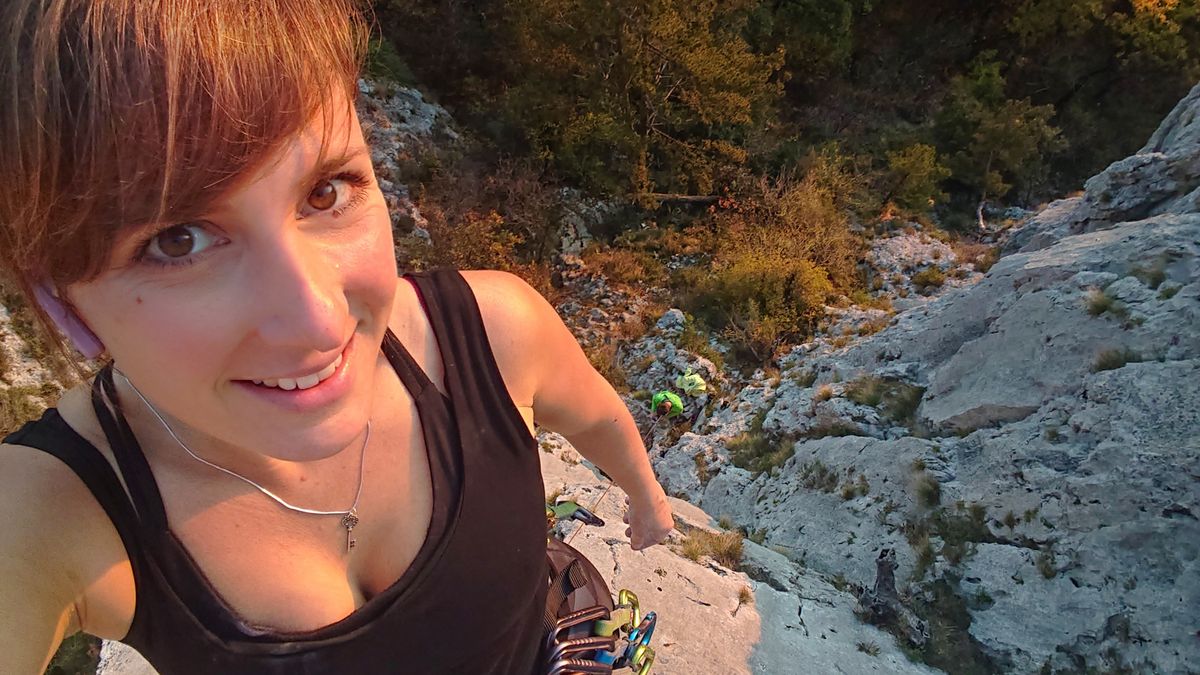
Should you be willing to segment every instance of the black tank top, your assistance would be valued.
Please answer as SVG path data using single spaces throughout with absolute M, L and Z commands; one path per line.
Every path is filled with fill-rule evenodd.
M 468 284 L 455 269 L 405 274 L 415 286 L 441 351 L 448 397 L 441 393 L 390 330 L 381 348 L 415 402 L 423 428 L 433 486 L 433 514 L 425 542 L 408 570 L 392 585 L 339 622 L 313 631 L 286 634 L 246 624 L 220 597 L 170 529 L 152 473 L 117 404 L 109 365 L 95 378 L 92 400 L 130 494 L 126 494 L 107 460 L 63 420 L 55 408 L 6 438 L 5 442 L 41 449 L 61 459 L 84 481 L 113 522 L 129 555 L 136 587 L 136 610 L 129 632 L 122 641 L 139 650 L 162 675 L 193 673 L 215 674 L 502 673 L 525 674 L 537 672 L 547 581 L 544 499 L 537 445 L 507 392 L 486 337 L 478 305 Z

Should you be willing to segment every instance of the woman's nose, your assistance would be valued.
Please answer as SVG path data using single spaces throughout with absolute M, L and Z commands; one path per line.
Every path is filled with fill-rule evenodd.
M 278 238 L 266 247 L 266 251 L 254 264 L 260 268 L 253 272 L 255 282 L 248 291 L 251 311 L 255 314 L 260 339 L 271 345 L 301 347 L 307 350 L 326 352 L 340 349 L 343 345 L 348 308 L 341 279 L 340 266 L 319 243 L 308 241 L 303 233 L 293 233 Z

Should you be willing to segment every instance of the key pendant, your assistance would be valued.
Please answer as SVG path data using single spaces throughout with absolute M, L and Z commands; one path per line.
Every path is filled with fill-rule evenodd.
M 359 518 L 354 510 L 352 510 L 344 516 L 341 522 L 342 526 L 346 529 L 347 539 L 346 552 L 349 553 L 355 547 L 356 540 L 352 538 L 352 531 L 359 522 Z

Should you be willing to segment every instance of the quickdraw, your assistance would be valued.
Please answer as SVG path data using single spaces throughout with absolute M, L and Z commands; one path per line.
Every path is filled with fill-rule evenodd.
M 566 675 L 570 673 L 597 673 L 608 674 L 617 669 L 627 668 L 638 675 L 649 675 L 655 659 L 654 651 L 649 645 L 656 622 L 656 614 L 652 611 L 643 616 L 639 600 L 633 591 L 620 588 L 613 610 L 598 605 L 577 611 L 557 619 L 554 628 L 547 636 L 543 649 L 546 659 L 547 675 Z M 545 505 L 552 532 L 554 522 L 558 520 L 579 520 L 586 524 L 604 524 L 602 520 L 573 501 L 564 501 L 551 505 Z M 591 635 L 570 638 L 571 628 L 589 623 Z

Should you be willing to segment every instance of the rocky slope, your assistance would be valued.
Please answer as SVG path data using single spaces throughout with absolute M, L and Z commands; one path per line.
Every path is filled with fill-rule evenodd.
M 984 275 L 903 310 L 881 331 L 842 344 L 827 335 L 793 349 L 778 374 L 725 385 L 737 392 L 670 445 L 652 452 L 657 470 L 671 491 L 788 549 L 792 561 L 866 585 L 873 581 L 878 550 L 896 549 L 902 578 L 924 578 L 910 590 L 918 600 L 943 579 L 966 604 L 977 655 L 995 670 L 1195 673 L 1200 663 L 1200 562 L 1200 145 L 1200 85 L 1169 116 L 1143 149 L 1088 181 L 1084 195 L 1053 203 L 1011 233 L 1004 243 L 1005 255 Z M 655 331 L 627 352 L 631 368 L 648 354 L 666 355 L 652 372 L 635 375 L 636 386 L 659 387 L 687 366 L 707 371 L 712 363 L 674 350 L 682 317 L 668 312 Z M 736 467 L 731 452 L 748 434 L 772 441 L 792 457 L 761 473 Z

